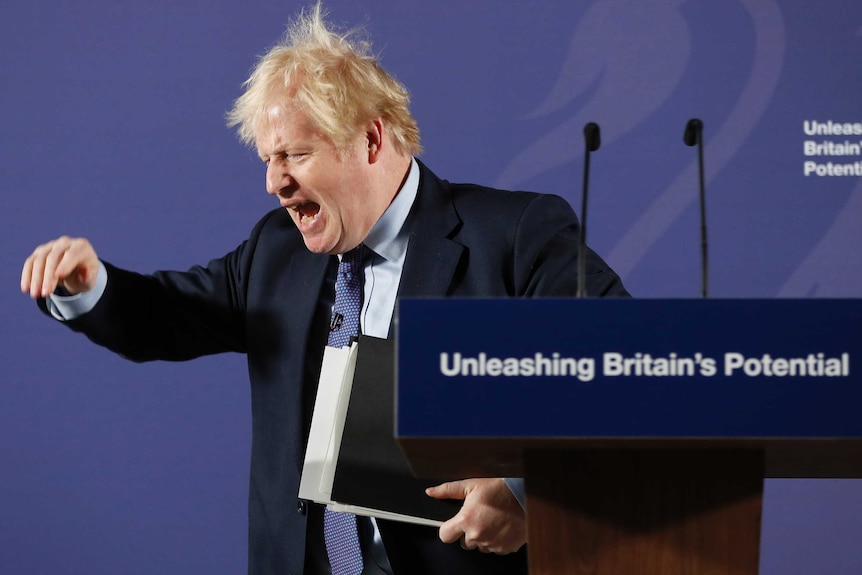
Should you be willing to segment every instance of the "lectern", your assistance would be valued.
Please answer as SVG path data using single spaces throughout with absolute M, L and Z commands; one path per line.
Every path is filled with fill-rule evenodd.
M 416 475 L 437 477 L 524 476 L 527 490 L 528 552 L 531 575 L 753 575 L 757 572 L 764 477 L 862 477 L 862 377 L 858 376 L 862 357 L 862 300 L 660 300 L 556 299 L 478 300 L 403 300 L 397 315 L 396 436 Z

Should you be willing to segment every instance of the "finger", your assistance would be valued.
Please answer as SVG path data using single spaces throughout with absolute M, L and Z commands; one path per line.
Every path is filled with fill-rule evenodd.
M 462 537 L 461 537 L 459 542 L 462 549 L 469 551 L 476 550 L 477 548 L 482 549 L 478 547 L 478 543 L 473 540 L 467 538 L 466 534 Z
M 24 292 L 29 291 L 32 298 L 39 297 L 41 289 L 45 259 L 53 241 L 37 246 L 25 261 L 22 268 L 21 283 L 21 287 Z
M 45 259 L 41 294 L 43 298 L 48 297 L 55 289 L 58 282 L 62 277 L 57 275 L 57 266 L 60 260 L 62 259 L 69 247 L 68 241 L 62 238 L 53 243 Z
M 444 543 L 453 543 L 461 539 L 464 534 L 464 532 L 457 515 L 443 524 L 439 530 L 439 538 Z
M 22 293 L 26 293 L 30 290 L 32 273 L 33 271 L 33 261 L 35 257 L 35 254 L 31 254 L 25 261 L 22 268 L 21 277 L 21 289 Z
M 40 297 L 44 281 L 44 276 L 45 260 L 49 248 L 46 246 L 40 246 L 31 256 L 31 265 L 30 284 L 29 288 L 31 297 L 34 299 Z
M 466 498 L 467 492 L 464 481 L 454 481 L 445 483 L 426 489 L 426 494 L 434 498 L 441 499 L 458 499 L 462 500 Z
M 57 263 L 55 270 L 55 274 L 58 280 L 62 281 L 68 278 L 73 274 L 79 275 L 75 279 L 85 283 L 89 280 L 89 266 L 92 263 L 87 261 L 92 253 L 94 259 L 96 259 L 94 253 L 90 247 L 88 242 L 79 239 L 71 241 L 66 251 L 62 254 Z

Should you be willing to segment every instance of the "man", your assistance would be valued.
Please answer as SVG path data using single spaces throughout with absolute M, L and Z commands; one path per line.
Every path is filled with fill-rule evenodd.
M 568 203 L 554 196 L 500 191 L 442 181 L 413 157 L 420 152 L 418 128 L 408 109 L 409 95 L 368 53 L 366 47 L 328 29 L 318 6 L 292 23 L 287 39 L 260 59 L 228 117 L 245 143 L 254 145 L 266 167 L 266 189 L 282 206 L 265 216 L 236 250 L 202 268 L 143 276 L 101 262 L 87 239 L 63 237 L 38 247 L 23 265 L 21 286 L 48 312 L 95 342 L 134 360 L 181 360 L 228 351 L 247 353 L 252 392 L 253 434 L 249 508 L 249 573 L 257 574 L 362 572 L 368 574 L 526 573 L 524 510 L 515 495 L 519 482 L 499 479 L 471 479 L 448 483 L 429 490 L 431 497 L 463 499 L 462 510 L 438 531 L 406 524 L 339 517 L 296 498 L 322 351 L 330 336 L 330 319 L 343 293 L 336 282 L 336 269 L 360 249 L 370 256 L 360 266 L 362 279 L 359 324 L 362 333 L 387 338 L 397 296 L 569 296 L 576 288 L 577 221 Z M 590 296 L 626 295 L 619 278 L 594 253 L 589 252 L 587 285 Z M 331 522 L 346 523 L 358 558 L 352 569 L 340 566 L 342 540 L 332 535 Z

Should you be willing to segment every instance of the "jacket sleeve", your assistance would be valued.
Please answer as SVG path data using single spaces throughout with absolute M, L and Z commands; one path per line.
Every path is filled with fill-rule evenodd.
M 196 266 L 186 271 L 162 271 L 147 275 L 124 270 L 105 262 L 108 278 L 104 293 L 93 309 L 77 318 L 64 322 L 71 330 L 82 333 L 95 343 L 137 362 L 156 360 L 178 361 L 228 351 L 242 352 L 246 351 L 245 314 L 248 275 L 260 231 L 266 222 L 265 218 L 256 227 L 249 239 L 225 256 L 211 261 L 205 266 Z M 45 301 L 40 299 L 39 306 L 48 314 Z

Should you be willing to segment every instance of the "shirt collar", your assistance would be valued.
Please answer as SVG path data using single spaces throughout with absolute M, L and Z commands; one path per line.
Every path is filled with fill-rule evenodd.
M 403 260 L 406 253 L 409 236 L 408 231 L 404 225 L 417 195 L 419 183 L 419 168 L 415 159 L 411 158 L 410 170 L 406 179 L 391 203 L 365 239 L 363 243 L 378 255 L 389 261 L 396 262 Z

